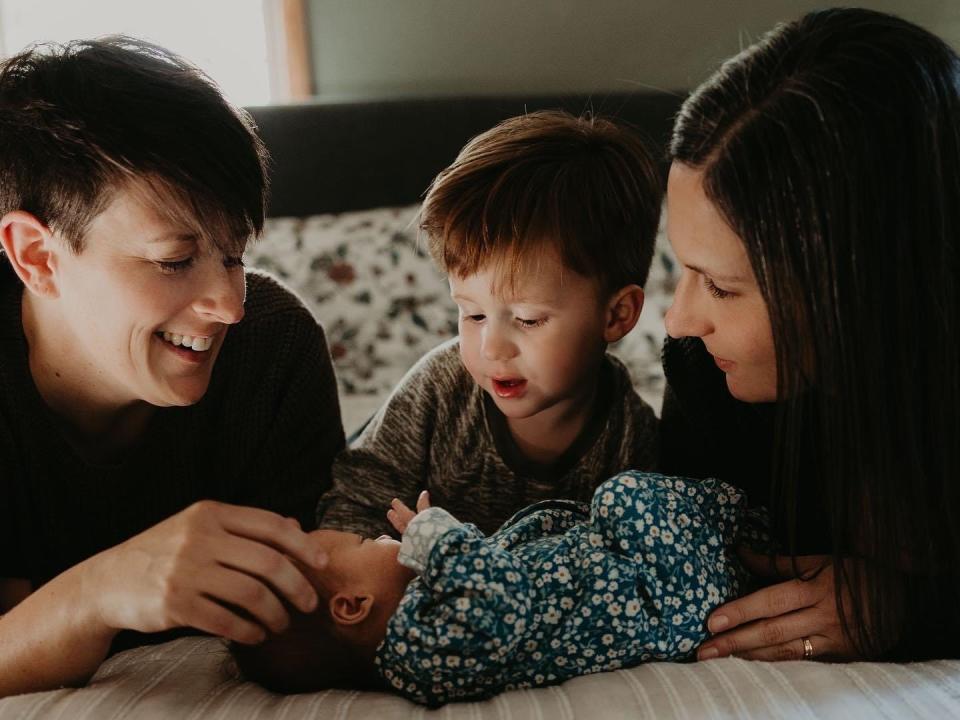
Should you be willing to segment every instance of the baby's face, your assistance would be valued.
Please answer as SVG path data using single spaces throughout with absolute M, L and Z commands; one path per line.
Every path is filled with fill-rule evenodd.
M 303 568 L 309 580 L 318 588 L 337 591 L 347 590 L 370 593 L 383 600 L 394 598 L 399 601 L 407 585 L 414 577 L 414 573 L 399 563 L 397 559 L 400 546 L 399 542 L 385 535 L 373 540 L 353 533 L 330 530 L 315 530 L 310 535 L 327 554 L 329 559 L 324 569 Z

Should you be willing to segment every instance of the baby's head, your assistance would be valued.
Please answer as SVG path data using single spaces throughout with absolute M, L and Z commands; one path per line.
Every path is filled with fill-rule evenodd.
M 460 347 L 465 367 L 508 417 L 528 417 L 579 390 L 591 387 L 608 343 L 618 340 L 634 327 L 643 304 L 643 287 L 651 264 L 662 199 L 662 180 L 642 140 L 631 131 L 605 119 L 548 111 L 512 118 L 473 139 L 431 185 L 423 204 L 420 223 L 435 261 L 448 274 L 452 295 L 460 309 Z
M 387 623 L 414 574 L 396 561 L 400 543 L 385 536 L 372 541 L 355 534 L 330 530 L 318 530 L 313 533 L 330 559 L 322 571 L 297 564 L 317 590 L 319 598 L 318 608 L 307 615 L 288 605 L 291 623 L 282 633 L 269 635 L 263 643 L 253 646 L 231 643 L 230 650 L 243 677 L 274 691 L 286 693 L 306 692 L 329 688 L 371 688 L 381 686 L 373 661 L 376 648 L 385 636 Z

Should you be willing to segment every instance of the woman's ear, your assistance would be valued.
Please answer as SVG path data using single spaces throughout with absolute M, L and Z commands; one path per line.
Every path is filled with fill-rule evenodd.
M 608 302 L 606 316 L 606 324 L 604 330 L 604 340 L 608 343 L 617 342 L 633 329 L 638 320 L 644 304 L 644 290 L 637 285 L 628 285 L 615 292 Z
M 56 252 L 60 249 L 59 244 L 48 227 L 33 215 L 24 211 L 18 210 L 7 213 L 0 220 L 0 244 L 8 257 L 15 272 L 27 288 L 37 296 L 55 298 L 59 293 L 56 283 Z
M 338 592 L 330 599 L 330 612 L 335 623 L 339 625 L 354 625 L 363 621 L 368 617 L 373 607 L 374 599 L 372 595 L 363 595 L 346 592 Z

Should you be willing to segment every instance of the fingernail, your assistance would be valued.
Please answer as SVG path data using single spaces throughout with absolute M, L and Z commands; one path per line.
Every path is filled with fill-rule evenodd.
M 718 615 L 710 618 L 708 622 L 708 629 L 713 633 L 719 632 L 729 626 L 730 622 L 728 617 L 724 615 Z
M 719 651 L 714 647 L 706 647 L 701 649 L 698 653 L 698 660 L 707 660 L 715 658 L 719 656 Z
M 313 611 L 317 607 L 318 601 L 318 597 L 316 593 L 312 593 L 307 599 L 304 605 L 304 611 L 308 613 Z

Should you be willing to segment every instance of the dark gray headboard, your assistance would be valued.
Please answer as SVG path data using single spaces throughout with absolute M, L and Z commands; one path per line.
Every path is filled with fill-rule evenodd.
M 461 146 L 470 138 L 508 117 L 539 109 L 561 108 L 577 114 L 587 111 L 621 119 L 639 129 L 657 153 L 662 154 L 676 112 L 683 98 L 680 94 L 638 92 L 629 94 L 562 96 L 460 97 L 354 102 L 326 102 L 248 108 L 272 157 L 270 216 L 298 216 L 409 204 L 418 201 L 434 176 L 454 159 Z

